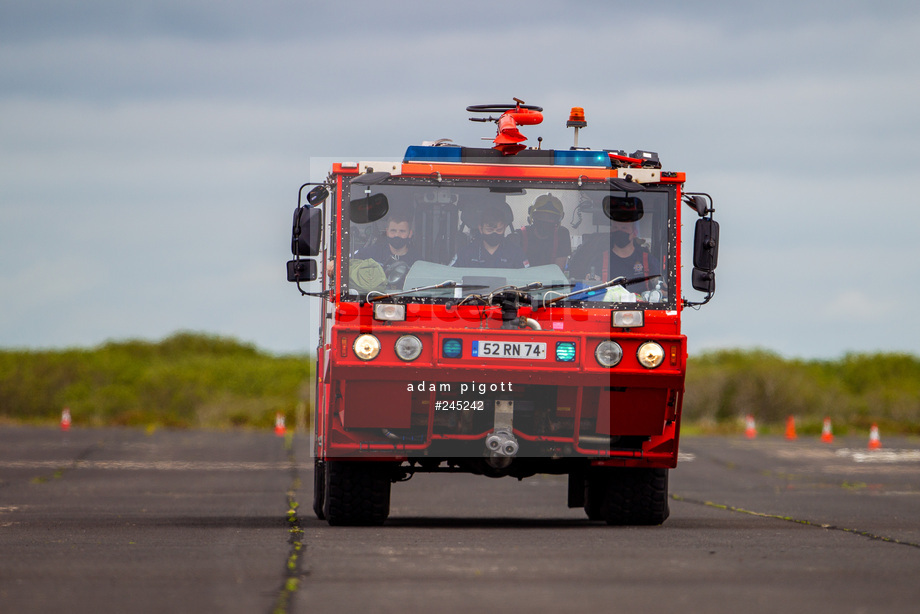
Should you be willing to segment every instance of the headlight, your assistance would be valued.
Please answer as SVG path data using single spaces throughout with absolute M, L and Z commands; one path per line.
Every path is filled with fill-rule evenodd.
M 609 368 L 616 366 L 621 361 L 623 354 L 621 346 L 617 343 L 611 340 L 607 340 L 600 343 L 595 350 L 595 357 L 597 361 L 601 366 Z
M 374 304 L 374 319 L 382 321 L 402 321 L 406 319 L 406 305 L 402 304 Z
M 398 357 L 405 361 L 412 361 L 420 356 L 422 349 L 422 342 L 415 335 L 403 335 L 396 340 L 395 347 L 395 351 Z
M 612 317 L 612 326 L 615 327 L 625 328 L 642 327 L 644 324 L 644 312 L 640 311 L 614 311 Z
M 657 367 L 662 363 L 664 356 L 664 350 L 659 344 L 653 341 L 649 341 L 641 344 L 637 352 L 637 358 L 641 365 L 647 368 L 652 369 Z
M 379 354 L 380 348 L 379 340 L 375 336 L 368 334 L 363 334 L 356 339 L 353 346 L 353 350 L 355 354 L 359 359 L 367 361 L 374 359 Z

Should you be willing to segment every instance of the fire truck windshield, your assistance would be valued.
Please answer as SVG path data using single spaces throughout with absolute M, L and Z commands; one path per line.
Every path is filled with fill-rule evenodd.
M 607 183 L 535 182 L 492 180 L 437 181 L 395 176 L 379 184 L 346 186 L 340 217 L 342 300 L 357 300 L 372 292 L 388 293 L 431 286 L 454 280 L 459 287 L 428 288 L 400 296 L 398 302 L 451 302 L 470 293 L 479 294 L 507 286 L 523 286 L 539 281 L 543 287 L 532 291 L 537 296 L 556 296 L 597 285 L 620 276 L 628 278 L 660 276 L 628 287 L 616 286 L 591 293 L 574 294 L 563 302 L 589 307 L 614 308 L 626 304 L 651 309 L 674 309 L 675 256 L 676 248 L 675 195 L 672 188 L 648 186 L 645 191 L 628 193 L 611 189 Z

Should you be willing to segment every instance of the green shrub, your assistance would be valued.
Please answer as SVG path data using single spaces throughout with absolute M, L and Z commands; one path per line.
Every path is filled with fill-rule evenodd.
M 689 360 L 683 408 L 683 420 L 707 424 L 739 424 L 745 415 L 753 415 L 759 424 L 777 427 L 790 415 L 795 416 L 802 432 L 819 431 L 824 417 L 831 417 L 836 432 L 844 432 L 848 426 L 866 432 L 872 423 L 886 424 L 887 429 L 920 434 L 920 358 L 905 354 L 849 354 L 838 360 L 830 361 L 785 359 L 776 354 L 761 350 L 725 350 L 705 354 Z
M 232 339 L 182 331 L 157 343 L 138 340 L 111 342 L 89 350 L 74 349 L 44 351 L 0 350 L 0 419 L 40 423 L 58 420 L 64 407 L 70 408 L 75 424 L 102 425 L 196 427 L 219 428 L 233 426 L 269 428 L 278 412 L 284 413 L 289 424 L 293 423 L 298 405 L 307 403 L 312 362 L 308 356 L 274 356 Z

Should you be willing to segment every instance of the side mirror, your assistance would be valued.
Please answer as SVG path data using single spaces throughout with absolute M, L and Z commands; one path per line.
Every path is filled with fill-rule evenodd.
M 290 282 L 308 282 L 317 280 L 317 264 L 315 260 L 309 259 L 304 259 L 300 260 L 287 261 L 287 280 Z
M 323 232 L 323 219 L 322 210 L 310 206 L 305 207 L 299 207 L 294 211 L 292 234 L 292 253 L 296 256 L 315 256 L 319 254 L 321 247 Z
M 684 300 L 683 305 L 688 306 L 697 306 L 707 304 L 715 292 L 715 271 L 718 260 L 719 232 L 719 224 L 712 219 L 713 208 L 711 195 L 703 193 L 684 193 L 684 202 L 700 216 L 695 225 L 693 257 L 694 267 L 692 271 L 691 285 L 696 290 L 707 294 L 703 302 L 691 302 Z
M 696 290 L 712 295 L 715 291 L 715 275 L 714 271 L 708 271 L 697 268 L 693 268 L 692 273 L 692 287 Z
M 694 240 L 694 248 L 693 259 L 694 267 L 707 271 L 712 271 L 717 267 L 719 236 L 719 224 L 710 218 L 702 218 L 696 221 Z
M 313 207 L 316 207 L 327 199 L 329 195 L 328 189 L 323 185 L 319 185 L 310 190 L 306 197 L 308 204 Z

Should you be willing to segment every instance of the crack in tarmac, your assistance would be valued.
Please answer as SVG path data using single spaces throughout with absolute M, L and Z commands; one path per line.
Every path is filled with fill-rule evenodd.
M 282 586 L 272 610 L 272 614 L 286 614 L 300 585 L 301 580 L 307 575 L 302 569 L 303 553 L 305 546 L 303 542 L 304 531 L 300 525 L 300 520 L 297 514 L 299 504 L 296 499 L 296 491 L 302 486 L 293 449 L 293 435 L 289 433 L 285 436 L 284 445 L 288 458 L 291 475 L 291 485 L 287 493 L 287 501 L 288 505 L 287 520 L 290 526 L 289 531 L 289 542 L 290 546 L 283 576 Z
M 65 465 L 61 466 L 57 460 L 48 465 L 56 469 L 51 475 L 42 475 L 33 477 L 30 481 L 33 483 L 40 484 L 56 479 L 61 479 L 67 471 L 73 470 L 77 469 L 79 464 L 83 461 L 91 454 L 102 447 L 102 442 L 95 442 L 84 449 L 71 461 L 69 466 Z
M 811 527 L 848 533 L 861 536 L 876 541 L 907 546 L 920 549 L 920 544 L 879 535 L 866 531 L 833 525 L 813 522 L 805 519 L 798 519 L 793 517 L 754 511 L 728 505 L 684 497 L 677 494 L 671 494 L 670 498 L 675 501 L 684 502 L 707 507 L 764 518 L 781 520 Z

